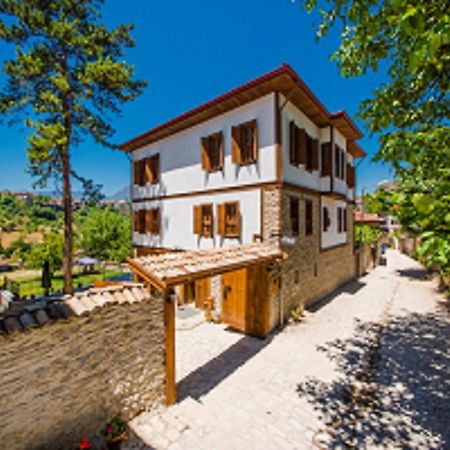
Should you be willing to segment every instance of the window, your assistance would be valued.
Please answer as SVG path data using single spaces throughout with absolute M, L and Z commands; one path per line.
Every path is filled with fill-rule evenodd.
M 347 208 L 344 208 L 342 209 L 343 213 L 343 231 L 346 232 L 347 232 Z
M 290 227 L 291 235 L 294 236 L 298 236 L 300 227 L 299 220 L 299 199 L 296 197 L 290 197 L 289 200 L 289 207 Z
M 305 234 L 310 236 L 313 232 L 313 204 L 311 200 L 306 200 L 305 203 Z
M 343 208 L 339 207 L 337 209 L 337 218 L 338 230 L 337 228 L 338 233 L 341 233 L 342 231 L 343 226 L 342 219 L 342 209 Z
M 157 208 L 153 208 L 149 209 L 146 210 L 145 225 L 145 230 L 150 233 L 152 234 L 156 234 L 156 235 L 160 234 L 160 209 L 158 206 Z
M 334 160 L 335 168 L 335 176 L 336 178 L 340 178 L 341 176 L 341 161 L 340 157 L 341 151 L 340 147 L 337 145 L 335 145 L 335 156 Z
M 212 172 L 219 171 L 223 169 L 223 161 L 224 157 L 223 146 L 223 137 L 222 132 L 218 132 L 207 137 L 201 138 L 202 148 L 202 169 L 208 172 Z
M 321 175 L 324 176 L 331 176 L 332 170 L 331 171 L 332 165 L 332 158 L 331 143 L 329 142 L 327 143 L 322 144 L 321 149 Z
M 289 150 L 290 164 L 297 166 L 301 164 L 305 165 L 305 169 L 310 172 L 314 170 L 318 170 L 319 166 L 318 141 L 307 134 L 305 130 L 297 126 L 294 121 L 290 121 L 290 148 Z
M 145 183 L 155 184 L 159 183 L 160 179 L 160 164 L 159 153 L 145 159 Z
M 160 180 L 159 154 L 153 155 L 153 156 L 139 160 L 134 162 L 134 184 L 139 186 L 143 186 L 148 183 L 153 184 L 157 184 Z
M 257 121 L 255 120 L 231 128 L 232 129 L 232 162 L 236 164 L 243 165 L 255 163 L 258 157 Z
M 229 238 L 239 238 L 241 230 L 241 218 L 240 211 L 239 202 L 226 202 L 228 203 L 221 204 L 217 206 L 218 226 L 218 232 L 221 236 Z
M 344 180 L 345 180 L 345 171 L 346 155 L 344 150 L 341 150 L 341 170 L 340 168 L 341 175 L 341 179 Z
M 145 210 L 141 209 L 143 210 L 140 210 L 134 211 L 134 231 L 138 233 L 144 233 L 145 231 Z
M 328 231 L 331 224 L 331 221 L 329 211 L 327 207 L 323 207 L 323 231 L 326 232 Z
M 194 206 L 194 233 L 202 237 L 213 237 L 213 204 L 205 204 L 201 205 Z

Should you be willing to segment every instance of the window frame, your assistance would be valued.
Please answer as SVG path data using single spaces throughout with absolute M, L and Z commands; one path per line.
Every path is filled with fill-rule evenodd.
M 290 232 L 292 237 L 297 237 L 300 233 L 300 201 L 298 197 L 294 196 L 289 196 L 289 216 Z M 293 213 L 295 210 L 295 218 Z
M 259 150 L 258 145 L 258 128 L 256 120 L 251 120 L 232 127 L 232 162 L 241 166 L 255 164 L 257 163 Z M 248 146 L 244 146 L 245 134 L 248 130 L 252 130 L 253 135 L 251 148 Z
M 224 205 L 224 237 L 231 238 L 240 238 L 240 209 L 238 200 L 232 202 L 226 202 L 222 205 Z M 228 212 L 230 208 L 234 208 L 234 215 L 232 216 L 229 215 Z M 229 220 L 231 216 L 231 221 Z
M 314 226 L 313 211 L 313 201 L 310 199 L 305 199 L 305 236 L 309 236 L 313 235 Z
M 213 203 L 203 203 L 205 204 L 194 205 L 194 234 L 197 234 L 199 237 L 212 238 L 214 234 L 214 207 Z M 205 210 L 209 209 L 210 214 L 205 214 Z M 207 223 L 207 218 L 210 217 L 210 223 Z
M 201 138 L 202 165 L 202 169 L 209 173 L 212 173 L 222 171 L 224 167 L 224 156 L 223 135 L 222 131 L 217 132 Z M 212 148 L 213 143 L 217 143 L 218 149 L 217 148 L 218 155 L 214 155 Z M 217 158 L 213 157 L 217 156 Z
M 322 228 L 323 232 L 328 232 L 331 226 L 331 219 L 329 211 L 329 209 L 327 206 L 323 206 L 322 209 L 323 219 L 322 217 L 323 224 Z

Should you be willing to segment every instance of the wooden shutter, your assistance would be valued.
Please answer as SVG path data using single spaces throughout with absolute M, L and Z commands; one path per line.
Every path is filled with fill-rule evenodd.
M 144 229 L 146 232 L 153 233 L 153 214 L 152 209 L 149 209 L 145 210 L 145 220 L 144 218 L 145 227 Z
M 218 230 L 218 234 L 222 236 L 225 236 L 225 206 L 224 204 L 220 204 L 218 205 L 217 206 L 217 210 Z
M 347 208 L 343 208 L 343 231 L 346 232 L 347 232 Z
M 340 150 L 339 146 L 335 145 L 334 150 L 334 158 L 335 176 L 336 178 L 340 178 Z
M 253 158 L 254 162 L 257 162 L 258 160 L 258 148 L 259 150 L 258 143 L 258 130 L 257 121 L 255 120 L 250 123 L 251 128 L 253 128 Z
M 332 143 L 329 142 L 322 144 L 322 148 L 321 146 L 322 152 L 322 168 L 321 175 L 324 176 L 331 176 L 332 160 L 331 148 L 331 144 Z
M 235 220 L 237 231 L 237 236 L 240 237 L 241 235 L 241 220 L 240 203 L 238 202 L 236 202 L 236 215 Z
M 143 182 L 144 186 L 147 183 L 152 184 L 153 182 L 152 163 L 152 159 L 150 158 L 145 158 L 141 161 L 143 161 Z
M 202 209 L 201 205 L 194 205 L 193 210 L 193 228 L 194 234 L 201 235 L 202 233 Z
M 221 170 L 224 168 L 224 144 L 223 133 L 221 132 L 219 133 L 220 145 L 220 167 L 217 168 Z
M 235 126 L 233 127 L 232 128 L 232 162 L 235 164 L 241 164 L 242 162 L 241 158 L 240 141 L 240 132 L 241 128 L 239 126 Z
M 209 140 L 207 137 L 203 137 L 202 139 L 201 137 L 201 155 L 202 169 L 206 171 L 210 171 L 211 169 L 210 161 L 208 153 L 209 144 Z
M 139 174 L 140 165 L 140 161 L 134 161 L 133 166 L 133 184 L 138 185 L 140 185 Z
M 303 129 L 298 129 L 298 143 L 299 159 L 299 163 L 305 165 L 306 163 L 307 142 L 307 135 L 305 130 Z
M 354 188 L 355 186 L 355 170 L 353 166 L 349 163 L 347 163 L 347 184 L 349 188 Z
M 346 178 L 345 173 L 345 169 L 346 157 L 345 152 L 343 149 L 341 152 L 341 179 L 345 181 Z
M 289 135 L 290 133 L 290 143 L 289 152 L 290 160 L 290 164 L 294 165 L 298 165 L 299 163 L 298 153 L 297 134 L 297 128 L 294 121 L 291 121 L 290 124 Z
M 152 175 L 153 177 L 152 182 L 155 183 L 159 183 L 160 179 L 160 154 L 158 153 L 152 157 Z
M 319 168 L 319 148 L 318 141 L 317 139 L 313 139 L 311 144 L 312 146 L 312 169 L 314 170 L 318 170 Z
M 339 233 L 342 232 L 342 209 L 343 208 L 339 207 L 337 209 L 337 216 L 338 228 L 337 230 Z
M 136 211 L 136 209 L 133 213 L 134 231 L 140 233 L 140 221 L 139 223 L 140 216 L 139 211 Z
M 305 202 L 305 234 L 310 236 L 313 232 L 313 205 L 311 200 L 307 199 Z
M 161 223 L 160 208 L 158 207 L 153 209 L 153 223 L 152 227 L 154 235 L 155 234 L 160 234 Z

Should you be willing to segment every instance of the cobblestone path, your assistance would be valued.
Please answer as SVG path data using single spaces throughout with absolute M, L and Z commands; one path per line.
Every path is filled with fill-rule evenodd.
M 424 272 L 416 262 L 394 251 L 389 251 L 387 266 L 377 268 L 364 277 L 347 285 L 307 313 L 303 322 L 287 327 L 263 341 L 228 331 L 222 326 L 203 323 L 192 328 L 177 330 L 177 359 L 179 403 L 169 408 L 142 414 L 133 420 L 130 425 L 139 438 L 126 449 L 206 449 L 254 449 L 263 450 L 335 448 L 450 448 L 450 316 L 447 302 L 435 290 L 435 283 L 424 278 Z

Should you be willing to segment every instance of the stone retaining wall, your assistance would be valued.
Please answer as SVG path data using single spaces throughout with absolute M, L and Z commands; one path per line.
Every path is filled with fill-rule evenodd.
M 8 450 L 39 449 L 62 449 L 77 448 L 80 439 L 85 436 L 91 437 L 103 429 L 107 421 L 120 411 L 125 421 L 163 402 L 165 381 L 163 303 L 159 297 L 131 303 L 109 303 L 81 315 L 55 321 L 42 326 L 14 332 L 0 336 L 0 447 Z

